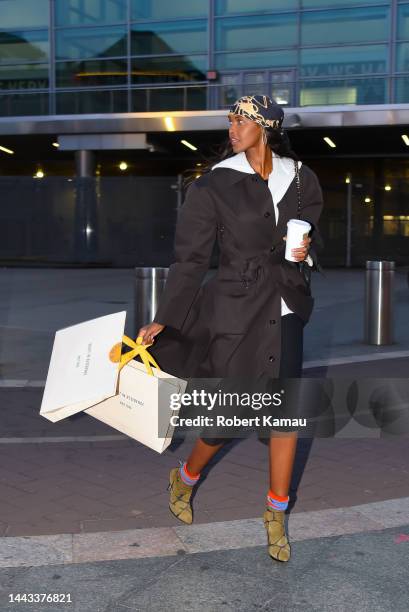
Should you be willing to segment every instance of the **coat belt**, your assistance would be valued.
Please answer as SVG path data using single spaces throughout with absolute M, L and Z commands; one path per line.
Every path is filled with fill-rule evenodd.
M 220 260 L 217 277 L 222 280 L 240 280 L 247 286 L 261 280 L 271 282 L 283 281 L 282 273 L 280 265 L 282 258 L 270 250 L 264 251 L 255 256 L 248 258 L 239 257 L 229 258 L 223 255 Z M 298 266 L 296 262 L 286 262 L 290 265 Z

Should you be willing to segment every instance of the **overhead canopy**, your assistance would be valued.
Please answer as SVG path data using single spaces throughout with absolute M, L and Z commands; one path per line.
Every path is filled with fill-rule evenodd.
M 21 117 L 0 117 L 0 135 L 64 134 L 83 134 L 157 132 L 188 131 L 214 131 L 226 129 L 226 117 L 228 110 L 182 111 L 79 115 L 64 115 Z M 409 124 L 409 104 L 392 104 L 390 105 L 339 105 L 292 108 L 285 108 L 285 116 L 284 125 L 285 129 L 332 127 L 399 126 Z

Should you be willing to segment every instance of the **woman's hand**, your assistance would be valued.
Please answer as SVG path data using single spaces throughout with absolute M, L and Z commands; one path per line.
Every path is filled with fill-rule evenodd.
M 137 336 L 141 336 L 143 338 L 142 345 L 152 344 L 154 341 L 154 337 L 162 331 L 166 326 L 155 322 L 151 322 L 151 323 L 144 326 L 139 329 Z
M 304 238 L 301 244 L 301 247 L 293 249 L 291 251 L 292 256 L 299 262 L 305 260 L 308 254 L 309 248 L 309 246 L 312 240 L 310 237 Z M 286 240 L 286 236 L 282 238 L 284 239 L 282 240 Z

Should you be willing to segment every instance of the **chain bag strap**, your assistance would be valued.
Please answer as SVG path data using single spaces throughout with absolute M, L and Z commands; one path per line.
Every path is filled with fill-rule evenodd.
M 294 160 L 295 175 L 297 188 L 297 196 L 298 200 L 297 211 L 297 218 L 301 220 L 301 188 L 300 177 L 299 172 L 298 161 Z M 311 267 L 306 261 L 297 262 L 300 272 L 302 273 L 307 284 L 309 286 L 311 282 Z

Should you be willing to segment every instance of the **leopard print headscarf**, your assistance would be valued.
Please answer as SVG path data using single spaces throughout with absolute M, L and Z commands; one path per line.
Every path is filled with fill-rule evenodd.
M 247 96 L 243 96 L 240 98 L 230 107 L 229 112 L 244 116 L 258 123 L 265 128 L 281 128 L 284 117 L 284 111 L 277 103 L 267 96 L 263 95 L 251 95 Z

